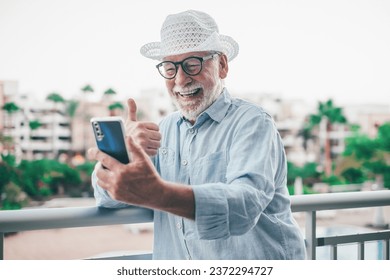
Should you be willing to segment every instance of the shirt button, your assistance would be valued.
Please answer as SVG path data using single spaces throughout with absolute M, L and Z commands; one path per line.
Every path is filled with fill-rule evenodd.
M 178 229 L 182 229 L 182 226 L 180 222 L 179 221 L 176 225 L 176 226 Z
M 167 149 L 162 149 L 162 151 L 161 151 L 163 155 L 166 155 L 167 153 Z
M 196 133 L 195 132 L 195 130 L 193 129 L 191 129 L 188 131 L 192 134 Z
M 182 165 L 186 166 L 188 163 L 188 161 L 186 160 L 182 160 Z

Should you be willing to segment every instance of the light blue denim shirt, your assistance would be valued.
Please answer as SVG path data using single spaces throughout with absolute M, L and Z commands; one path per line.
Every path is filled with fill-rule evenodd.
M 225 88 L 220 97 L 206 110 L 198 118 L 194 125 L 183 119 L 178 111 L 161 121 L 160 130 L 162 137 L 161 148 L 153 160 L 156 168 L 164 180 L 191 185 L 195 195 L 195 221 L 190 220 L 161 211 L 154 211 L 154 240 L 153 259 L 305 259 L 304 241 L 300 230 L 292 216 L 288 191 L 286 185 L 286 157 L 280 136 L 271 117 L 260 107 L 245 101 L 231 98 Z M 93 184 L 98 205 L 106 207 L 121 207 L 125 205 L 114 201 L 97 185 L 93 174 Z

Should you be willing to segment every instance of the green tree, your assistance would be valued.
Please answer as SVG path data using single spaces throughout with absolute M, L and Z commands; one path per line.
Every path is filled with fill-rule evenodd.
M 10 154 L 6 155 L 1 155 L 0 168 L 0 209 L 7 210 L 15 209 L 19 209 L 23 206 L 26 201 L 25 196 L 21 188 L 15 183 L 19 177 L 19 173 L 17 168 L 15 156 Z
M 343 162 L 350 160 L 362 170 L 367 178 L 375 179 L 378 181 L 383 181 L 383 185 L 389 189 L 390 187 L 390 121 L 389 123 L 385 123 L 379 127 L 376 138 L 372 139 L 366 135 L 358 133 L 346 140 L 346 148 L 344 152 L 345 161 Z M 346 169 L 357 166 L 349 166 L 345 163 L 344 169 Z
M 124 110 L 124 107 L 122 103 L 118 102 L 115 102 L 113 103 L 108 106 L 108 110 L 109 110 L 111 116 L 113 116 L 117 115 Z
M 58 103 L 64 103 L 65 101 L 65 100 L 59 93 L 53 92 L 54 93 L 50 93 L 46 98 L 46 99 L 55 103 L 55 104 Z
M 317 163 L 311 162 L 306 163 L 303 167 L 299 167 L 290 162 L 288 162 L 287 184 L 290 185 L 294 184 L 295 180 L 297 177 L 301 177 L 304 185 L 312 187 L 314 183 L 320 182 L 322 173 L 318 171 L 318 167 Z
M 8 102 L 3 105 L 2 110 L 6 111 L 7 113 L 7 117 L 4 122 L 5 123 L 5 127 L 8 127 L 13 125 L 13 121 L 12 119 L 14 114 L 20 111 L 21 111 L 21 109 L 16 103 L 12 102 Z M 15 144 L 17 144 L 19 139 L 15 139 L 11 136 L 3 136 L 4 150 L 5 150 L 9 153 L 14 153 L 15 148 Z
M 28 202 L 28 198 L 25 193 L 21 190 L 19 186 L 12 182 L 9 182 L 5 187 L 0 200 L 0 209 L 5 210 L 17 210 L 21 208 L 27 204 Z
M 92 86 L 88 84 L 81 88 L 83 92 L 83 99 L 81 103 L 81 118 L 83 130 L 84 135 L 83 136 L 82 150 L 81 153 L 82 153 L 84 157 L 86 157 L 87 145 L 87 135 L 89 132 L 88 128 L 90 116 L 88 114 L 86 100 L 87 95 L 94 92 L 94 90 Z
M 31 130 L 35 130 L 42 126 L 42 123 L 38 120 L 31 120 L 33 121 L 29 121 L 29 126 Z
M 88 84 L 83 87 L 81 89 L 85 94 L 94 92 L 94 90 L 91 85 Z
M 56 92 L 52 92 L 54 93 L 51 93 L 45 98 L 49 101 L 53 102 L 53 106 L 52 110 L 54 114 L 56 114 L 58 110 L 58 106 L 56 106 L 60 103 L 65 103 L 65 99 L 58 93 Z M 52 157 L 55 158 L 58 154 L 58 149 L 56 149 L 55 144 L 56 137 L 55 133 L 56 123 L 56 116 L 53 116 L 52 119 L 52 137 L 51 141 L 52 145 Z
M 111 88 L 108 88 L 105 92 L 104 90 L 104 95 L 107 96 L 111 96 L 116 94 L 117 92 Z
M 46 159 L 29 161 L 24 160 L 18 165 L 19 175 L 16 183 L 31 197 L 35 199 L 40 199 L 44 196 L 51 194 L 61 194 L 62 192 L 66 192 L 71 189 L 79 187 L 81 181 L 79 173 L 77 171 L 66 164 L 58 162 L 57 160 Z
M 67 106 L 66 108 L 66 112 L 68 116 L 72 119 L 75 117 L 77 109 L 79 105 L 79 102 L 75 100 L 68 100 L 70 101 L 66 101 Z
M 305 125 L 305 129 L 309 131 L 318 126 L 320 129 L 325 129 L 325 131 L 319 131 L 320 135 L 325 134 L 324 144 L 320 143 L 321 149 L 321 153 L 323 158 L 323 162 L 325 174 L 329 176 L 332 172 L 331 144 L 329 135 L 332 130 L 332 126 L 336 123 L 340 123 L 344 124 L 348 122 L 342 111 L 342 108 L 334 106 L 333 102 L 330 98 L 328 101 L 318 103 L 317 113 L 310 115 L 308 121 Z M 322 126 L 321 123 L 325 123 Z
M 309 140 L 314 139 L 315 137 L 312 133 L 313 126 L 309 123 L 311 122 L 305 122 L 302 128 L 299 130 L 297 135 L 298 137 L 302 137 L 303 141 L 303 147 L 306 152 L 307 149 L 307 145 Z
M 20 110 L 20 108 L 16 103 L 12 102 L 8 102 L 4 104 L 2 108 L 4 110 L 9 114 L 15 113 L 16 112 Z

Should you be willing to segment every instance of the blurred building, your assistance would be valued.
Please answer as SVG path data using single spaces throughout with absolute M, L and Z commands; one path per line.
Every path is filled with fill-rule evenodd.
M 15 81 L 1 81 L 0 79 L 0 108 L 2 108 L 3 107 L 5 103 L 7 103 L 10 97 L 15 95 L 18 91 L 18 83 Z M 4 126 L 5 116 L 6 113 L 2 110 L 0 112 L 0 132 L 1 132 Z
M 145 120 L 154 122 L 159 123 L 162 119 L 164 117 L 175 110 L 176 110 L 167 92 L 160 89 L 150 89 L 141 91 L 140 96 L 136 99 L 138 110 L 138 116 L 140 120 Z
M 356 124 L 360 126 L 360 132 L 367 135 L 371 137 L 375 137 L 377 133 L 377 128 L 386 122 L 390 122 L 390 100 L 388 104 L 365 104 L 349 106 L 345 107 L 344 111 L 349 121 Z
M 90 98 L 85 93 L 81 93 L 73 99 L 64 103 L 45 100 L 36 100 L 30 95 L 20 95 L 18 91 L 18 84 L 14 81 L 0 81 L 0 109 L 8 102 L 14 102 L 21 110 L 10 114 L 4 110 L 0 110 L 0 135 L 11 136 L 13 140 L 13 147 L 8 147 L 19 159 L 58 158 L 79 164 L 85 162 L 85 154 L 88 148 L 96 145 L 90 122 L 91 117 L 120 116 L 125 120 L 127 116 L 127 107 L 126 100 L 117 100 L 114 95 L 105 95 L 98 97 Z M 343 152 L 345 147 L 345 138 L 351 135 L 347 125 L 334 124 L 328 135 L 325 134 L 324 123 L 312 131 L 313 137 L 306 140 L 301 133 L 305 120 L 309 114 L 315 113 L 317 109 L 314 105 L 307 104 L 304 100 L 288 100 L 272 94 L 265 94 L 249 93 L 244 95 L 236 96 L 250 101 L 260 105 L 273 117 L 284 144 L 288 160 L 300 166 L 308 162 L 323 162 L 323 150 L 325 138 L 330 137 L 331 155 L 334 159 Z M 168 94 L 163 89 L 149 89 L 141 92 L 135 99 L 137 106 L 137 120 L 159 123 L 163 117 L 176 110 Z M 343 111 L 349 123 L 359 124 L 362 133 L 375 137 L 379 125 L 390 121 L 390 104 L 374 105 L 365 104 L 360 106 L 349 106 L 343 107 Z M 4 144 L 0 142 L 0 153 L 4 151 Z M 32 121 L 39 125 L 31 126 Z
M 12 128 L 12 120 L 9 114 L 7 114 L 5 110 L 2 110 L 3 107 L 10 99 L 13 96 L 18 92 L 18 83 L 15 81 L 0 81 L 0 135 L 1 139 L 0 144 L 0 153 L 6 152 L 9 150 L 14 150 L 14 144 L 10 136 Z M 1 162 L 1 157 L 0 160 Z
M 12 138 L 13 144 L 13 151 L 8 151 L 15 154 L 18 160 L 22 159 L 51 158 L 57 157 L 61 153 L 67 153 L 71 148 L 71 135 L 69 119 L 66 114 L 66 106 L 62 103 L 55 103 L 48 101 L 38 101 L 33 99 L 27 95 L 17 95 L 8 96 L 6 102 L 12 102 L 20 108 L 17 112 L 9 113 L 3 110 L 3 134 Z

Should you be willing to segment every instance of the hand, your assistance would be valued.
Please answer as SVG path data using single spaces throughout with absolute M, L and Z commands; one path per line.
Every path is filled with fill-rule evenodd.
M 127 164 L 123 164 L 95 147 L 88 150 L 88 155 L 91 160 L 99 161 L 95 168 L 95 172 L 97 179 L 97 185 L 106 190 L 113 199 L 126 203 L 164 211 L 190 219 L 195 220 L 195 200 L 193 191 L 191 187 L 186 185 L 169 182 L 162 179 L 154 167 L 149 157 L 141 146 L 136 143 L 131 137 L 127 137 L 128 146 L 132 155 L 132 162 Z
M 132 137 L 136 143 L 140 145 L 143 148 L 147 155 L 152 156 L 156 155 L 159 147 L 160 147 L 161 135 L 159 131 L 159 126 L 152 122 L 143 122 L 137 121 L 136 112 L 137 114 L 137 108 L 136 104 L 134 100 L 130 98 L 127 103 L 128 105 L 128 117 L 125 123 L 126 135 Z
M 95 173 L 97 177 L 97 184 L 102 188 L 106 190 L 113 199 L 126 203 L 131 204 L 154 208 L 161 202 L 164 185 L 163 181 L 155 169 L 150 159 L 141 146 L 136 143 L 131 137 L 127 137 L 128 146 L 132 155 L 132 162 L 128 164 L 123 164 L 115 159 L 96 148 L 92 148 L 88 150 L 88 155 L 90 159 L 99 161 L 95 169 Z

